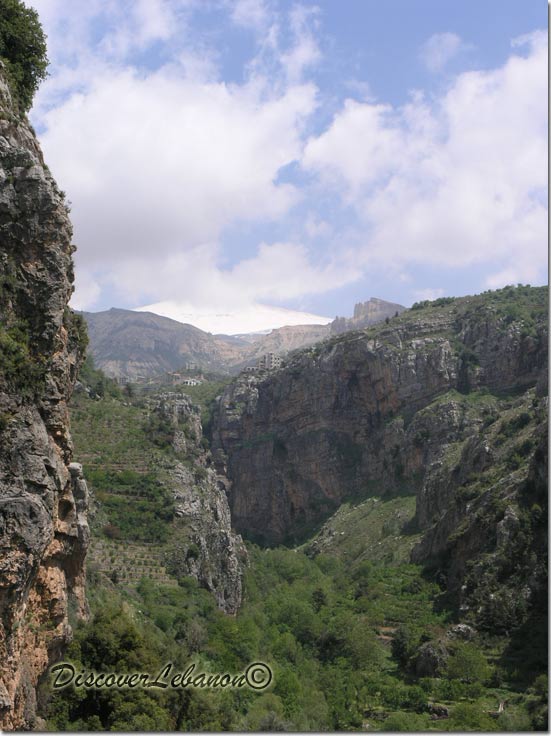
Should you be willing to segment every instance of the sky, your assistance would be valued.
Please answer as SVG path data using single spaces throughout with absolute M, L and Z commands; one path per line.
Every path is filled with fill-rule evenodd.
M 30 115 L 53 174 L 70 201 L 75 243 L 76 287 L 71 304 L 77 309 L 145 308 L 215 332 L 238 333 L 352 315 L 354 304 L 374 296 L 408 306 L 417 300 L 479 292 L 511 283 L 544 284 L 547 279 L 547 3 L 543 0 L 464 0 L 460 4 L 438 0 L 323 0 L 315 3 L 268 0 L 32 0 L 48 37 L 50 75 L 40 88 Z

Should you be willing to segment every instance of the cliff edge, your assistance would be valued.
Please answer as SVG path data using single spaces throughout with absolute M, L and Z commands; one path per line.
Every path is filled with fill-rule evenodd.
M 476 608 L 498 631 L 497 612 L 504 631 L 522 618 L 544 588 L 546 495 L 543 491 L 546 441 L 542 438 L 547 419 L 547 287 L 518 286 L 471 297 L 442 299 L 422 305 L 373 328 L 345 334 L 300 353 L 282 369 L 255 374 L 242 374 L 226 388 L 219 402 L 213 430 L 213 455 L 220 471 L 229 477 L 229 502 L 236 531 L 263 545 L 303 542 L 346 501 L 359 501 L 371 497 L 416 496 L 415 528 L 423 537 L 413 550 L 412 561 L 433 567 L 461 610 Z M 525 585 L 522 606 L 514 598 L 520 580 Z
M 36 728 L 36 684 L 70 638 L 69 609 L 78 617 L 87 615 L 84 588 L 84 561 L 89 535 L 86 518 L 87 492 L 80 466 L 73 462 L 67 405 L 82 357 L 86 334 L 81 321 L 67 307 L 73 289 L 72 230 L 63 193 L 59 190 L 46 165 L 32 127 L 18 113 L 11 96 L 4 65 L 0 62 L 0 567 L 0 728 L 7 730 Z

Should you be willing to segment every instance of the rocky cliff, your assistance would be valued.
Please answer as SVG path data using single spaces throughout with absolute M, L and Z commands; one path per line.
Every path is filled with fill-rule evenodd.
M 36 702 L 35 687 L 51 661 L 58 656 L 70 638 L 69 609 L 79 616 L 86 615 L 83 565 L 89 534 L 86 519 L 87 491 L 78 464 L 71 465 L 72 446 L 69 431 L 67 405 L 82 356 L 83 325 L 67 308 L 73 281 L 71 229 L 63 194 L 58 188 L 46 165 L 31 126 L 17 115 L 0 64 L 0 550 L 0 727 L 7 730 L 34 727 Z
M 352 318 L 337 317 L 329 326 L 330 333 L 335 335 L 368 327 L 397 316 L 405 310 L 405 307 L 396 303 L 392 303 L 378 298 L 372 297 L 368 301 L 355 304 Z
M 168 570 L 177 578 L 188 575 L 194 577 L 203 587 L 212 592 L 220 609 L 229 614 L 236 614 L 242 601 L 242 575 L 247 556 L 241 537 L 233 532 L 226 493 L 227 479 L 216 472 L 209 452 L 202 443 L 203 436 L 199 409 L 183 394 L 164 395 L 154 410 L 172 432 L 172 446 L 177 458 L 168 465 L 168 486 L 173 496 L 175 520 L 170 543 L 165 555 Z
M 346 498 L 417 493 L 417 524 L 425 533 L 414 559 L 437 564 L 443 555 L 452 554 L 455 565 L 445 567 L 454 590 L 465 577 L 468 554 L 494 548 L 495 534 L 477 539 L 482 530 L 503 521 L 504 530 L 514 523 L 506 501 L 517 497 L 526 481 L 530 460 L 535 453 L 536 437 L 547 413 L 544 399 L 547 364 L 547 289 L 510 288 L 476 297 L 441 300 L 403 314 L 377 327 L 344 335 L 297 355 L 285 368 L 267 375 L 240 376 L 222 395 L 213 440 L 214 455 L 232 482 L 229 497 L 235 527 L 250 538 L 269 544 L 302 540 Z M 465 519 L 479 511 L 479 523 L 471 528 Z M 449 550 L 455 532 L 455 553 Z
M 273 329 L 270 333 L 264 336 L 257 336 L 248 352 L 246 354 L 247 362 L 250 363 L 257 360 L 267 353 L 273 352 L 279 355 L 284 355 L 289 352 L 309 346 L 321 341 L 330 336 L 330 325 L 297 325 L 295 326 L 285 326 L 277 329 Z

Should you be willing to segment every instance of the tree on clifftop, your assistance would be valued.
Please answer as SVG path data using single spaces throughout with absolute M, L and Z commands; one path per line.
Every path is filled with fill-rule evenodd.
M 12 91 L 21 113 L 27 112 L 31 107 L 34 95 L 40 83 L 47 75 L 47 68 L 48 64 L 46 39 L 36 11 L 28 7 L 20 0 L 0 0 L 0 57 L 6 66 L 9 80 Z

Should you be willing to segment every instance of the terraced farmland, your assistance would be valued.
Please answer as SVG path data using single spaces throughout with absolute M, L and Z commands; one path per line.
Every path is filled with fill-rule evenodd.
M 158 583 L 177 586 L 177 581 L 168 574 L 162 560 L 162 550 L 155 545 L 121 542 L 94 538 L 89 550 L 88 561 L 89 570 L 94 570 L 108 576 L 114 583 L 122 585 L 137 585 L 143 577 L 153 580 Z

